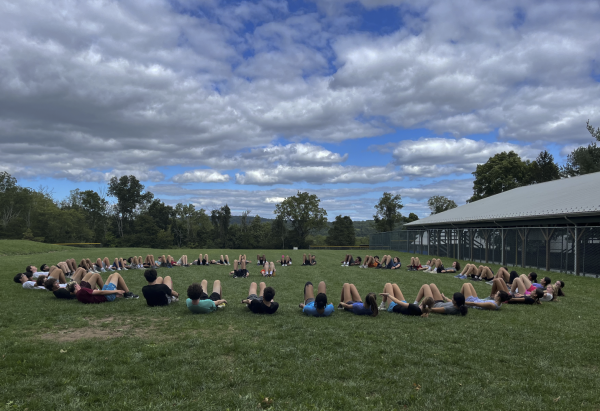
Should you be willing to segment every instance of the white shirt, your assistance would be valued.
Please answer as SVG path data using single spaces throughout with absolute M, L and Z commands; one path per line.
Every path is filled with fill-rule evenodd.
M 24 289 L 46 289 L 42 286 L 36 286 L 36 282 L 32 281 L 27 281 L 22 284 L 22 285 Z
M 47 276 L 49 275 L 49 272 L 36 272 L 32 274 L 32 278 L 36 279 L 40 276 L 42 275 Z
M 548 293 L 543 296 L 545 297 L 540 298 L 540 301 L 544 302 L 551 301 L 553 299 L 553 295 L 549 293 Z

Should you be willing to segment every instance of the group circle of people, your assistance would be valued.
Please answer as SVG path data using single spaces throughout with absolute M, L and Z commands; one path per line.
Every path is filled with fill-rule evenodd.
M 407 302 L 398 284 L 389 282 L 385 284 L 381 293 L 368 292 L 363 300 L 354 284 L 344 282 L 337 308 L 359 315 L 377 316 L 380 311 L 426 317 L 431 313 L 466 316 L 468 307 L 485 310 L 499 310 L 503 304 L 537 304 L 558 299 L 565 285 L 561 280 L 552 283 L 549 277 L 543 277 L 538 283 L 536 272 L 520 275 L 515 271 L 508 272 L 507 267 L 500 267 L 495 274 L 488 266 L 468 264 L 460 271 L 460 262 L 454 261 L 449 268 L 445 268 L 441 260 L 433 258 L 422 265 L 418 257 L 412 257 L 407 271 L 421 271 L 429 273 L 458 273 L 455 278 L 483 281 L 492 286 L 490 294 L 485 298 L 479 298 L 472 284 L 467 282 L 450 298 L 441 293 L 434 283 L 421 285 L 413 303 Z M 43 264 L 39 269 L 32 265 L 27 266 L 25 272 L 15 275 L 14 281 L 26 289 L 45 289 L 53 292 L 58 299 L 75 299 L 85 304 L 111 302 L 120 297 L 127 299 L 139 299 L 138 295 L 131 292 L 118 270 L 144 269 L 144 276 L 148 284 L 141 289 L 148 306 L 166 306 L 179 300 L 179 294 L 173 288 L 172 277 L 158 275 L 156 268 L 188 267 L 192 265 L 230 265 L 228 256 L 221 255 L 219 260 L 209 259 L 207 254 L 201 255 L 189 265 L 186 254 L 176 261 L 169 255 L 161 255 L 156 261 L 152 254 L 145 257 L 115 258 L 112 265 L 107 257 L 93 261 L 83 258 L 78 265 L 73 258 L 50 266 Z M 192 313 L 207 314 L 227 305 L 220 280 L 215 280 L 209 296 L 207 279 L 189 286 L 187 290 L 186 306 Z M 330 316 L 335 310 L 334 304 L 328 302 L 325 281 L 318 283 L 316 296 L 312 282 L 305 283 L 303 291 L 303 302 L 298 305 L 304 314 L 315 317 Z M 264 283 L 251 282 L 247 298 L 241 301 L 253 313 L 274 314 L 280 305 L 274 301 L 275 290 Z M 401 268 L 400 258 L 388 255 L 359 257 L 355 259 L 349 253 L 342 262 L 342 267 L 352 266 L 396 270 Z M 257 255 L 256 264 L 261 267 L 262 276 L 271 277 L 276 275 L 275 263 L 284 267 L 292 264 L 292 259 L 284 254 L 279 261 L 269 261 L 264 255 Z M 247 268 L 251 263 L 244 254 L 234 260 L 233 269 L 229 274 L 233 278 L 247 278 L 250 274 Z M 304 254 L 302 266 L 316 266 L 316 255 Z M 102 273 L 111 272 L 104 282 Z M 382 297 L 381 304 L 377 305 L 377 295 Z

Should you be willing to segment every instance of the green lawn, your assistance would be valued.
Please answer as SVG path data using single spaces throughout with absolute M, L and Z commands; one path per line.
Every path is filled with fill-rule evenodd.
M 551 279 L 564 279 L 566 298 L 537 306 L 508 306 L 497 312 L 470 311 L 466 317 L 432 315 L 428 318 L 405 317 L 384 312 L 376 318 L 362 317 L 338 310 L 329 318 L 306 318 L 299 309 L 304 282 L 326 280 L 330 301 L 337 303 L 343 282 L 354 282 L 362 296 L 371 291 L 381 292 L 386 282 L 398 282 L 408 300 L 413 301 L 421 284 L 435 282 L 446 295 L 459 291 L 462 282 L 451 275 L 339 267 L 345 251 L 317 251 L 318 266 L 300 267 L 302 251 L 292 251 L 293 266 L 278 268 L 277 276 L 265 282 L 275 288 L 280 310 L 273 316 L 256 316 L 238 302 L 247 296 L 250 281 L 260 281 L 258 266 L 252 264 L 250 279 L 230 279 L 227 274 L 230 268 L 220 266 L 159 269 L 159 275 L 172 275 L 175 289 L 184 295 L 188 285 L 195 281 L 221 279 L 228 307 L 208 316 L 192 315 L 186 309 L 184 300 L 169 307 L 149 308 L 142 298 L 98 305 L 84 305 L 76 301 L 57 300 L 50 292 L 25 290 L 13 282 L 12 277 L 30 264 L 54 263 L 67 258 L 144 255 L 158 251 L 142 249 L 71 249 L 64 251 L 2 257 L 2 313 L 0 324 L 0 409 L 51 410 L 55 409 L 150 410 L 177 409 L 200 410 L 248 410 L 262 408 L 302 410 L 352 409 L 467 409 L 471 410 L 600 409 L 599 280 L 549 273 Z M 131 290 L 140 294 L 145 283 L 141 269 L 122 272 Z M 199 250 L 164 250 L 177 258 L 184 252 L 192 259 Z M 490 285 L 474 283 L 480 297 L 489 294 Z M 281 251 L 266 251 L 268 259 L 279 259 Z M 257 251 L 245 251 L 254 262 Z M 404 266 L 411 254 L 400 254 Z M 217 251 L 201 250 L 216 258 Z M 230 251 L 232 262 L 240 251 Z

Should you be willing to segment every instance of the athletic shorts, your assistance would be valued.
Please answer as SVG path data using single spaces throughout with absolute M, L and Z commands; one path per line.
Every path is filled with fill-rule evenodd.
M 199 299 L 202 300 L 207 300 L 209 299 L 213 301 L 216 301 L 222 298 L 220 296 L 219 294 L 215 292 L 211 293 L 211 295 L 210 296 L 203 292 L 200 297 Z
M 117 288 L 115 284 L 111 283 L 108 283 L 103 286 L 102 290 L 116 290 Z M 118 294 L 110 294 L 103 296 L 106 298 L 108 302 L 111 302 L 115 300 L 117 295 Z
M 391 302 L 387 310 L 387 311 L 391 313 L 392 311 L 393 313 L 393 308 L 398 304 L 394 302 Z M 406 302 L 404 299 L 402 302 L 406 303 Z
M 315 299 L 316 298 L 308 298 L 307 300 L 306 298 L 305 305 L 311 304 L 309 303 L 314 303 Z
M 264 301 L 262 296 L 260 297 L 255 294 L 251 294 L 246 298 L 251 301 L 256 300 L 260 302 Z
M 534 285 L 533 285 L 526 290 L 526 291 L 530 292 L 530 293 L 536 290 L 538 288 Z

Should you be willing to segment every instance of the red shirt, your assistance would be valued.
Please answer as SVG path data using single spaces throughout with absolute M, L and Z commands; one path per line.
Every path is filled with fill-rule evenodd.
M 79 301 L 85 304 L 102 303 L 108 301 L 104 295 L 93 295 L 93 290 L 88 288 L 81 288 L 76 295 Z

